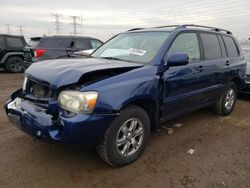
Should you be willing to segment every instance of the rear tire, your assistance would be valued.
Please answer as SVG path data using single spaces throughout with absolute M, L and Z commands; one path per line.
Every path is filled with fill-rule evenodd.
M 20 73 L 24 71 L 25 69 L 23 65 L 23 59 L 19 57 L 13 56 L 15 57 L 12 57 L 8 58 L 5 64 L 5 67 L 6 71 L 13 73 Z
M 236 102 L 238 92 L 237 89 L 236 84 L 234 82 L 230 82 L 226 88 L 222 93 L 220 97 L 218 98 L 216 103 L 213 109 L 213 111 L 217 113 L 218 114 L 226 116 L 230 114 L 233 110 Z
M 141 108 L 137 106 L 129 106 L 121 111 L 119 116 L 115 119 L 105 133 L 101 142 L 97 147 L 97 151 L 101 158 L 110 165 L 114 167 L 118 167 L 126 165 L 131 163 L 135 161 L 142 154 L 144 150 L 150 135 L 150 120 L 146 112 Z

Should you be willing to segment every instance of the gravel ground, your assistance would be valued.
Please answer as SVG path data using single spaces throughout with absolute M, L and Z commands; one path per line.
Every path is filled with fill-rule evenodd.
M 173 128 L 173 134 L 169 135 L 167 129 L 162 129 L 152 134 L 149 144 L 142 156 L 134 163 L 123 168 L 115 169 L 107 165 L 99 158 L 94 150 L 81 151 L 68 149 L 58 146 L 40 142 L 23 133 L 10 124 L 6 116 L 2 107 L 4 102 L 10 94 L 22 85 L 23 74 L 8 74 L 0 70 L 0 183 L 0 187 L 33 187 L 58 187 L 62 188 L 67 187 L 139 187 L 198 188 L 220 188 L 224 187 L 235 188 L 250 188 L 250 182 L 250 96 L 241 96 L 237 102 L 235 110 L 230 116 L 224 117 L 218 116 L 207 109 L 201 110 L 180 118 L 167 122 L 164 126 Z M 196 151 L 191 155 L 186 153 L 190 148 Z M 172 125 L 179 123 L 184 125 L 178 128 Z

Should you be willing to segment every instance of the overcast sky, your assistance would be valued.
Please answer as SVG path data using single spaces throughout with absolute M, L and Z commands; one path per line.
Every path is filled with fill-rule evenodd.
M 250 37 L 250 0 L 224 0 L 222 1 L 214 0 L 140 0 L 63 0 L 53 1 L 45 0 L 41 1 L 27 0 L 0 0 L 0 33 L 7 33 L 7 26 L 4 24 L 10 24 L 10 34 L 20 34 L 18 26 L 23 25 L 23 33 L 26 37 L 46 35 L 56 35 L 54 19 L 51 13 L 57 13 L 61 15 L 60 20 L 60 34 L 72 34 L 73 29 L 71 16 L 79 16 L 78 22 L 81 23 L 81 13 L 82 15 L 82 31 L 80 24 L 77 28 L 78 34 L 96 37 L 105 40 L 113 35 L 131 28 L 138 27 L 149 27 L 162 25 L 190 23 L 221 27 L 232 31 L 237 38 L 242 39 Z

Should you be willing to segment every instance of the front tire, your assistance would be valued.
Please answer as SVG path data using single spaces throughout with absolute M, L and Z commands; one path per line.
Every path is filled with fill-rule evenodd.
M 233 110 L 236 102 L 237 96 L 238 93 L 237 88 L 234 82 L 230 82 L 226 89 L 223 92 L 219 98 L 218 98 L 216 103 L 214 107 L 214 111 L 218 114 L 226 116 L 230 114 Z
M 24 71 L 23 60 L 22 58 L 14 56 L 15 57 L 12 57 L 8 58 L 5 64 L 5 67 L 6 71 L 13 73 L 20 73 Z
M 97 151 L 101 158 L 110 165 L 114 167 L 118 167 L 126 165 L 131 163 L 135 161 L 142 154 L 149 138 L 150 132 L 150 120 L 146 112 L 141 108 L 137 106 L 129 106 L 120 112 L 120 115 L 115 119 L 107 130 L 101 142 L 97 148 Z

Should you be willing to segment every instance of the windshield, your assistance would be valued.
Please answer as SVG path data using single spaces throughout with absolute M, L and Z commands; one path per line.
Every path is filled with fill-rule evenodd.
M 244 54 L 244 56 L 246 61 L 250 62 L 250 51 L 246 51 Z
M 139 32 L 137 33 L 126 33 L 120 34 L 106 43 L 94 52 L 91 56 L 93 57 L 100 58 L 104 58 L 124 61 L 128 61 L 141 63 L 146 64 L 150 62 L 155 56 L 169 35 L 169 32 Z

